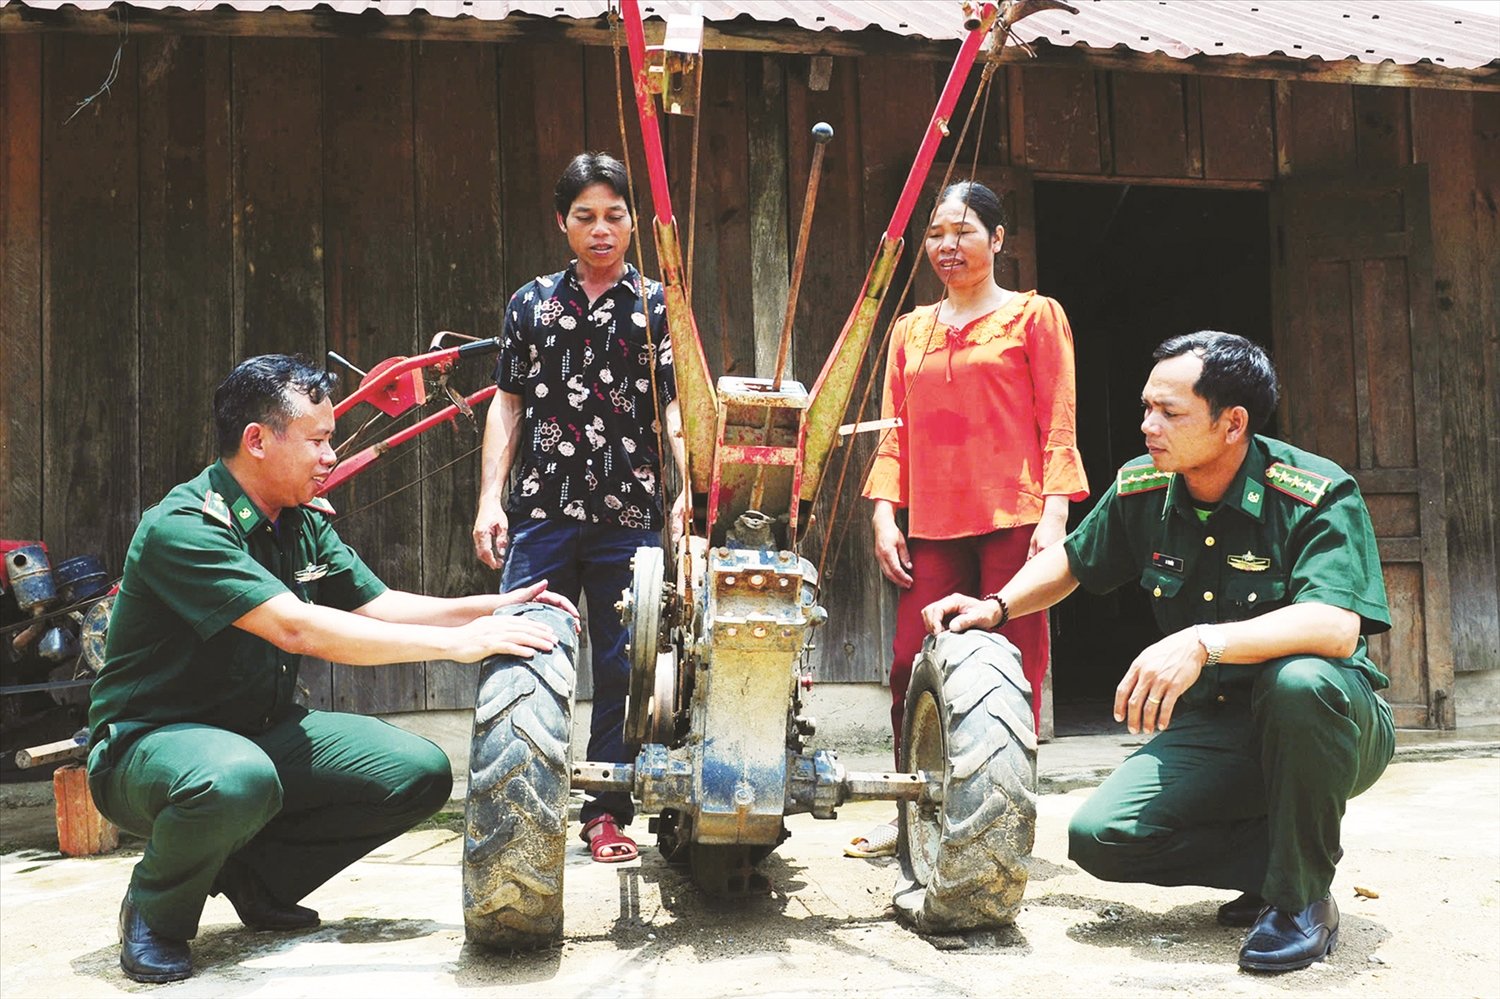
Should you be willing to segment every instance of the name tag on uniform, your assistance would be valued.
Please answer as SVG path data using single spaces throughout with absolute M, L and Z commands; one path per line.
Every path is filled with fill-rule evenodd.
M 327 575 L 330 567 L 326 564 L 309 564 L 306 568 L 294 572 L 294 580 L 298 583 L 306 583 L 320 579 Z
M 1152 563 L 1154 567 L 1167 570 L 1173 572 L 1180 573 L 1184 571 L 1184 560 L 1179 557 L 1173 556 L 1160 552 L 1154 552 L 1152 556 Z

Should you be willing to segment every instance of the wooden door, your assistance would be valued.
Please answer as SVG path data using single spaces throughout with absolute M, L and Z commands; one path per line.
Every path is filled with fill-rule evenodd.
M 1430 231 L 1426 166 L 1412 166 L 1389 172 L 1288 180 L 1272 193 L 1274 324 L 1277 367 L 1282 380 L 1281 433 L 1286 440 L 1338 462 L 1357 477 L 1374 521 L 1392 614 L 1392 630 L 1371 640 L 1371 656 L 1393 682 L 1385 693 L 1400 727 L 1452 728 L 1454 721 L 1448 575 L 1445 530 L 1437 349 L 1432 326 Z

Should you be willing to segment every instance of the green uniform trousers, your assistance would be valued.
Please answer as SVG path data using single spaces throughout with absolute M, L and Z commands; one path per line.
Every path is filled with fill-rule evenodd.
M 1373 785 L 1394 753 L 1394 725 L 1389 707 L 1374 694 L 1364 673 L 1342 662 L 1302 655 L 1246 666 L 1220 666 L 1216 677 L 1202 676 L 1165 730 L 1124 762 L 1077 811 L 1069 827 L 1069 857 L 1082 868 L 1102 880 L 1211 887 L 1258 893 L 1273 905 L 1296 912 L 1326 895 L 1332 882 L 1346 801 Z
M 149 839 L 143 856 L 133 871 L 130 890 L 146 923 L 157 932 L 175 939 L 193 938 L 216 875 L 229 858 L 249 869 L 276 901 L 292 905 L 351 863 L 435 813 L 447 801 L 452 785 L 450 761 L 437 745 L 376 719 L 350 714 L 299 709 L 263 733 L 247 736 L 200 724 L 174 724 L 152 729 L 115 751 L 108 738 L 95 746 L 90 763 L 90 787 L 100 811 L 119 826 Z

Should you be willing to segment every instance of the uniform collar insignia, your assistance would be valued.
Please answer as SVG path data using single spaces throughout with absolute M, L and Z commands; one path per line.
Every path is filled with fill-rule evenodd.
M 1265 492 L 1264 486 L 1253 477 L 1247 476 L 1240 505 L 1244 511 L 1258 518 L 1261 515 Z
M 230 506 L 234 521 L 246 536 L 254 530 L 264 518 L 258 508 L 246 496 L 240 495 Z
M 251 532 L 267 519 L 260 510 L 245 494 L 243 489 L 220 459 L 207 469 L 207 477 L 209 488 L 203 512 L 219 522 L 236 527 L 247 538 Z
M 1227 564 L 1234 569 L 1249 572 L 1260 572 L 1268 570 L 1271 565 L 1271 558 L 1257 556 L 1248 550 L 1244 553 L 1239 555 L 1228 555 Z

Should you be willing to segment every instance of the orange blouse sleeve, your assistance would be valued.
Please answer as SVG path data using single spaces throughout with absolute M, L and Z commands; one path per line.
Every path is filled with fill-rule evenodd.
M 874 460 L 864 486 L 863 495 L 870 500 L 889 500 L 901 509 L 908 504 L 908 480 L 904 457 L 907 445 L 907 427 L 880 430 Z M 886 373 L 882 396 L 881 417 L 886 420 L 904 412 L 906 389 L 904 374 L 906 341 L 913 314 L 909 313 L 898 319 L 893 329 L 886 362 Z
M 1076 398 L 1073 341 L 1070 327 L 1063 309 L 1055 300 L 1039 295 L 1036 299 L 1036 312 L 1026 330 L 1026 348 L 1033 376 L 1033 391 L 1038 438 L 1042 448 L 1042 495 L 1066 495 L 1073 503 L 1086 498 L 1089 492 L 1084 468 L 1076 437 Z

